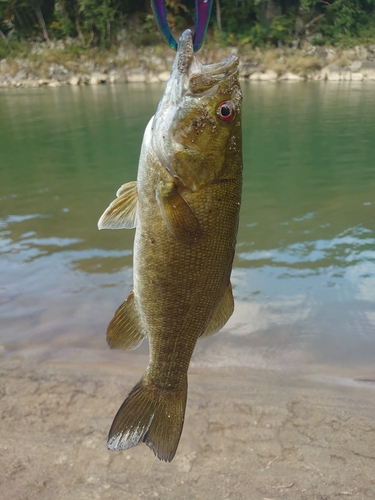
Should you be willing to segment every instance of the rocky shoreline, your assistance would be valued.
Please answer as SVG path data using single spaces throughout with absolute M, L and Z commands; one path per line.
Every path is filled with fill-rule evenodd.
M 49 62 L 43 61 L 43 48 L 32 49 L 33 58 L 24 58 L 4 59 L 0 61 L 0 88 L 14 87 L 18 88 L 90 85 L 113 83 L 147 83 L 164 82 L 168 80 L 174 56 L 171 52 L 156 51 L 152 48 L 144 49 L 123 46 L 119 48 L 115 57 L 102 57 L 100 62 L 88 59 L 67 60 L 63 63 L 54 61 L 54 57 L 49 56 Z M 240 79 L 251 81 L 298 81 L 309 80 L 332 81 L 375 81 L 375 44 L 366 47 L 358 46 L 348 50 L 342 50 L 305 44 L 302 49 L 247 50 L 235 48 L 201 50 L 200 59 L 206 64 L 225 58 L 232 54 L 238 54 L 240 58 Z M 55 61 L 61 60 L 61 55 L 57 49 Z M 36 59 L 34 54 L 41 55 L 41 60 Z

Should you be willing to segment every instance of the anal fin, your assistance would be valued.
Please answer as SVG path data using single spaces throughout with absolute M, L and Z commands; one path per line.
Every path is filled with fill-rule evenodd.
M 146 333 L 143 328 L 137 311 L 135 305 L 134 292 L 131 292 L 127 298 L 117 310 L 107 329 L 107 342 L 110 348 L 115 349 L 119 349 L 130 350 L 134 349 L 140 345 L 145 337 Z
M 98 224 L 98 229 L 130 229 L 136 227 L 138 195 L 137 190 L 137 181 L 132 181 L 121 186 L 116 194 L 117 198 L 111 203 L 99 219 Z
M 234 302 L 232 290 L 231 283 L 229 283 L 222 298 L 217 307 L 204 333 L 199 338 L 204 338 L 213 335 L 219 331 L 227 322 L 232 314 L 234 309 Z
M 179 192 L 177 187 L 173 182 L 160 185 L 156 190 L 156 199 L 163 219 L 170 233 L 179 241 L 185 244 L 190 245 L 198 243 L 202 237 L 202 233 L 199 222 L 196 217 L 193 211 L 187 202 Z

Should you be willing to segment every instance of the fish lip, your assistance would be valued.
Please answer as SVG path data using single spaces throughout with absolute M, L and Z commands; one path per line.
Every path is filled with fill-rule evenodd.
M 223 61 L 208 65 L 201 65 L 196 59 L 191 66 L 189 76 L 189 87 L 187 95 L 192 96 L 197 96 L 211 95 L 215 92 L 219 85 L 224 83 L 237 75 L 238 78 L 239 68 L 238 69 L 239 63 L 237 56 L 232 56 Z
M 187 28 L 182 34 L 179 40 L 177 51 L 177 69 L 180 74 L 188 74 L 194 57 L 193 38 L 193 34 L 191 30 Z
M 233 55 L 222 61 L 215 63 L 205 65 L 200 63 L 194 52 L 193 43 L 193 34 L 191 30 L 187 29 L 182 34 L 179 40 L 177 52 L 177 68 L 180 75 L 187 74 L 189 79 L 194 75 L 200 75 L 208 76 L 218 81 L 226 78 L 230 76 L 238 70 L 239 61 L 237 56 Z
M 193 41 L 193 34 L 191 30 L 187 29 L 182 34 L 178 42 L 177 55 L 177 68 L 180 74 L 188 74 L 189 77 L 194 74 L 203 74 L 206 76 L 225 78 L 232 75 L 238 68 L 238 56 L 233 55 L 222 61 L 211 64 L 201 64 L 194 52 Z
M 216 63 L 204 65 L 201 65 L 201 73 L 206 75 L 215 76 L 223 76 L 224 78 L 233 74 L 238 69 L 239 63 L 238 56 L 233 55 L 222 61 Z

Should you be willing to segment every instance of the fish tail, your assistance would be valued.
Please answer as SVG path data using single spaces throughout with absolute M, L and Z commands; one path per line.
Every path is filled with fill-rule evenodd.
M 172 460 L 177 450 L 183 426 L 187 395 L 187 380 L 177 389 L 162 389 L 152 384 L 148 383 L 143 379 L 133 388 L 116 414 L 109 433 L 107 447 L 111 450 L 126 450 L 143 442 L 149 446 L 158 458 L 167 462 Z

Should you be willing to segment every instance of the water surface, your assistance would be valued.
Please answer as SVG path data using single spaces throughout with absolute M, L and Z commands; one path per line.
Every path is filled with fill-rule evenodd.
M 244 191 L 237 250 L 232 278 L 236 303 L 235 313 L 221 333 L 199 343 L 193 360 L 197 365 L 288 367 L 296 365 L 371 365 L 375 360 L 375 95 L 373 83 L 310 83 L 244 84 Z M 131 363 L 145 362 L 147 345 L 132 353 L 114 353 L 106 350 L 105 329 L 115 310 L 132 288 L 132 253 L 133 231 L 97 231 L 96 222 L 120 185 L 135 178 L 143 131 L 163 92 L 163 85 L 128 85 L 0 90 L 0 341 L 6 352 L 37 356 L 41 359 L 125 359 Z

